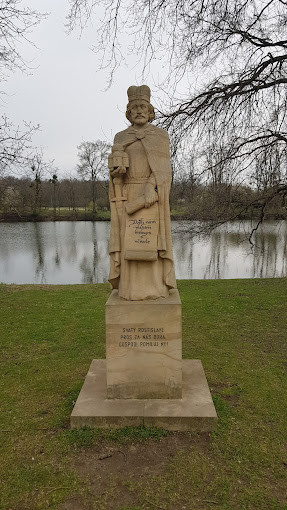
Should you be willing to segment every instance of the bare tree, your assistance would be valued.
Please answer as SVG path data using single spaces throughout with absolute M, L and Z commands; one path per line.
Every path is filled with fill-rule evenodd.
M 67 204 L 69 208 L 69 211 L 71 208 L 75 217 L 77 213 L 77 202 L 76 200 L 79 194 L 77 191 L 77 182 L 74 176 L 70 173 L 71 174 L 67 174 L 64 180 L 62 183 L 64 182 L 64 196 L 62 199 L 66 206 Z
M 12 170 L 16 171 L 19 167 L 23 167 L 26 164 L 32 150 L 31 140 L 36 127 L 29 124 L 25 124 L 22 129 L 13 125 L 4 114 L 0 120 L 0 176 L 3 176 L 7 170 Z
M 49 181 L 53 186 L 53 204 L 54 222 L 56 219 L 56 188 L 58 181 L 58 177 L 56 173 L 53 173 Z
M 40 21 L 45 15 L 38 12 L 27 7 L 22 7 L 22 0 L 1 0 L 0 19 L 0 46 L 1 50 L 0 55 L 0 78 L 1 80 L 5 79 L 7 72 L 17 69 L 26 70 L 27 65 L 22 58 L 19 49 L 23 40 L 27 40 L 31 31 Z
M 96 181 L 107 176 L 107 171 L 108 167 L 107 163 L 107 159 L 111 146 L 104 141 L 98 140 L 94 142 L 82 142 L 78 147 L 78 155 L 80 162 L 77 167 L 77 172 L 82 178 L 87 179 L 91 182 L 92 192 L 93 214 L 93 219 L 96 215 Z
M 0 13 L 0 82 L 5 80 L 8 74 L 18 69 L 25 71 L 27 66 L 20 53 L 19 49 L 22 43 L 27 40 L 32 28 L 45 16 L 27 7 L 23 7 L 21 0 L 1 0 Z M 15 169 L 18 165 L 22 165 L 24 159 L 31 148 L 31 137 L 37 126 L 32 126 L 29 124 L 24 124 L 22 128 L 13 125 L 4 112 L 0 118 L 0 175 L 3 175 L 7 169 Z
M 228 183 L 262 182 L 261 211 L 276 197 L 287 193 L 286 159 L 287 153 L 287 127 L 286 123 L 287 99 L 287 15 L 286 2 L 282 0 L 144 0 L 133 1 L 113 0 L 71 0 L 70 27 L 77 22 L 83 26 L 93 11 L 97 13 L 104 9 L 105 16 L 100 27 L 98 47 L 103 52 L 104 62 L 111 70 L 111 76 L 121 62 L 121 35 L 128 34 L 131 51 L 143 58 L 143 69 L 155 58 L 166 58 L 168 71 L 166 78 L 160 85 L 171 91 L 169 104 L 160 106 L 160 124 L 168 129 L 173 140 L 173 146 L 178 147 L 184 139 L 198 164 L 204 174 Z M 178 84 L 189 79 L 194 91 L 177 100 Z
M 53 161 L 47 162 L 44 159 L 42 151 L 38 151 L 30 158 L 28 167 L 30 175 L 32 178 L 31 188 L 34 190 L 33 197 L 32 211 L 34 216 L 38 215 L 41 209 L 41 201 L 42 183 L 48 172 L 51 172 L 51 168 L 53 167 Z

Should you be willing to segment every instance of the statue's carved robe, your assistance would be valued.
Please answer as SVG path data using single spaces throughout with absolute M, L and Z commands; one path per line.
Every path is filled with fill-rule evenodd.
M 125 238 L 124 233 L 128 216 L 124 208 L 125 202 L 118 206 L 116 201 L 111 201 L 111 214 L 110 255 L 111 260 L 109 280 L 113 288 L 118 288 L 120 297 L 130 300 L 153 299 L 168 296 L 169 289 L 176 288 L 176 282 L 173 262 L 169 202 L 169 196 L 171 181 L 171 171 L 169 147 L 169 138 L 167 132 L 155 126 L 149 125 L 141 130 L 137 130 L 132 126 L 115 135 L 114 143 L 122 144 L 124 149 L 129 154 L 129 168 L 123 178 L 123 185 L 127 201 L 132 202 L 142 195 L 147 182 L 151 183 L 156 187 L 158 195 L 158 202 L 150 207 L 157 211 L 159 223 L 157 242 L 158 258 L 154 261 L 146 261 L 126 260 L 124 255 L 125 251 Z M 112 182 L 110 182 L 110 197 L 115 195 Z

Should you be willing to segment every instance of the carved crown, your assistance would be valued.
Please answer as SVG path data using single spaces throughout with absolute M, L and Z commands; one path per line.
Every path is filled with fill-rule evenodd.
M 144 100 L 148 102 L 150 102 L 150 97 L 151 93 L 150 92 L 150 88 L 146 85 L 142 85 L 140 86 L 130 86 L 127 91 L 128 98 L 129 102 L 133 101 L 134 100 Z

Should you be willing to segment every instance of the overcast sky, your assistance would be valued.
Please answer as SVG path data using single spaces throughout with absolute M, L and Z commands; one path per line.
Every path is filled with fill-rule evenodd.
M 37 47 L 24 43 L 19 50 L 24 58 L 30 62 L 31 72 L 27 75 L 18 71 L 10 76 L 4 86 L 7 95 L 5 99 L 4 108 L 10 119 L 17 124 L 27 121 L 40 125 L 40 130 L 33 138 L 34 145 L 43 148 L 45 160 L 53 160 L 58 169 L 60 177 L 75 171 L 77 160 L 77 146 L 83 141 L 91 141 L 100 139 L 112 142 L 114 134 L 128 125 L 125 115 L 127 100 L 126 90 L 131 84 L 141 85 L 140 67 L 135 68 L 130 61 L 128 68 L 123 66 L 116 76 L 111 88 L 106 90 L 108 74 L 104 71 L 97 72 L 98 57 L 90 50 L 96 39 L 96 29 L 90 25 L 79 39 L 79 34 L 74 33 L 67 35 L 65 27 L 65 18 L 68 12 L 68 1 L 50 0 L 26 0 L 27 5 L 40 11 L 51 13 L 30 33 L 30 39 Z M 145 82 L 152 87 L 153 79 L 152 75 Z M 153 101 L 156 107 L 156 97 Z

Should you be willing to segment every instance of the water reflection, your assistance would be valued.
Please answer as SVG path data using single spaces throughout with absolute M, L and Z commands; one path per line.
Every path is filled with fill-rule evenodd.
M 34 222 L 36 223 L 33 223 L 34 232 L 35 246 L 34 256 L 35 266 L 36 275 L 40 278 L 40 283 L 45 283 L 45 275 L 44 252 L 44 245 L 42 237 L 42 230 L 40 227 L 39 223 Z
M 209 235 L 194 238 L 190 231 L 183 233 L 178 222 L 173 222 L 173 237 L 176 271 L 177 278 L 198 279 L 210 279 L 278 277 L 287 275 L 287 221 L 267 222 L 256 231 L 253 237 L 254 247 L 251 246 L 248 240 L 251 229 L 250 222 L 230 222 L 217 228 Z
M 258 277 L 262 277 L 269 276 L 267 277 L 285 276 L 287 272 L 286 259 L 287 261 L 287 245 L 286 224 L 285 229 L 281 227 L 280 232 L 272 231 L 266 231 L 261 235 L 256 233 L 255 240 L 256 240 L 255 251 L 255 255 L 253 258 L 253 273 L 258 275 Z
M 78 283 L 98 283 L 107 281 L 109 269 L 108 244 L 109 234 L 109 222 L 48 222 L 46 223 L 30 223 L 0 224 L 0 281 L 6 283 L 44 283 L 55 284 Z M 287 221 L 265 223 L 254 235 L 255 246 L 253 250 L 248 242 L 249 222 L 239 222 L 227 224 L 214 231 L 211 235 L 199 238 L 193 236 L 190 230 L 184 233 L 179 232 L 179 222 L 173 222 L 173 241 L 176 277 L 182 279 L 246 278 L 287 276 Z
M 108 268 L 106 264 L 108 257 L 108 245 L 109 229 L 104 228 L 110 225 L 106 223 L 101 223 L 101 230 L 99 227 L 99 222 L 89 223 L 90 231 L 89 235 L 92 240 L 92 247 L 90 256 L 85 253 L 80 262 L 79 266 L 83 276 L 82 283 L 93 283 L 107 281 L 108 275 Z

